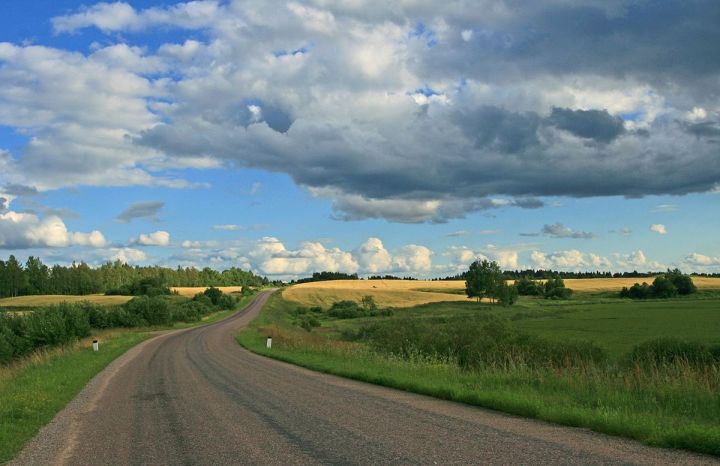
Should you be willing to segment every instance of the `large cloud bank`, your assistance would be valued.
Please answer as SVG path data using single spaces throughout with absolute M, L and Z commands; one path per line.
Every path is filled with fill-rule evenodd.
M 122 2 L 95 4 L 52 20 L 56 34 L 82 34 L 85 28 L 98 28 L 111 41 L 120 35 L 130 42 L 95 47 L 88 54 L 0 42 L 0 124 L 18 129 L 30 137 L 21 155 L 0 150 L 0 181 L 44 190 L 73 185 L 158 185 L 183 188 L 192 184 L 172 174 L 179 168 L 253 167 L 287 174 L 313 194 L 332 199 L 337 219 L 383 218 L 399 222 L 442 222 L 475 211 L 512 205 L 523 208 L 539 207 L 543 196 L 633 196 L 703 192 L 716 189 L 720 180 L 720 93 L 716 92 L 720 69 L 720 3 L 710 0 L 644 2 L 607 0 L 521 2 L 517 0 L 384 2 L 370 0 L 349 2 L 285 2 L 263 1 L 197 1 L 141 10 Z M 135 34 L 173 30 L 189 38 L 150 49 L 132 44 Z

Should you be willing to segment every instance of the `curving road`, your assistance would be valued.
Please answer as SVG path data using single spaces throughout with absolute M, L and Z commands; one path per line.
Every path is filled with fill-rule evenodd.
M 637 443 L 576 429 L 562 427 L 321 374 L 255 355 L 239 347 L 232 337 L 258 313 L 270 294 L 264 293 L 238 314 L 215 324 L 160 335 L 130 350 L 97 376 L 23 451 L 12 464 L 21 465 L 69 464 L 73 465 L 314 464 L 718 464 L 716 459 L 688 453 L 647 447 Z

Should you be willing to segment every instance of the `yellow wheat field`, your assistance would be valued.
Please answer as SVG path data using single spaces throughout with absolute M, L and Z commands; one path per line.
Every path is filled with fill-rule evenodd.
M 0 299 L 0 307 L 33 307 L 57 304 L 64 302 L 74 303 L 78 302 L 87 301 L 100 305 L 113 305 L 122 304 L 133 298 L 129 296 L 108 296 L 97 294 L 95 295 L 44 295 L 24 296 Z
M 337 301 L 344 300 L 359 301 L 363 296 L 372 295 L 379 307 L 410 307 L 420 304 L 445 301 L 472 301 L 463 295 L 452 293 L 465 288 L 465 281 L 431 281 L 375 280 L 338 280 L 334 281 L 312 282 L 295 285 L 284 290 L 283 298 L 308 306 L 319 306 L 327 308 Z M 652 278 L 599 278 L 595 279 L 565 279 L 566 286 L 577 292 L 590 292 L 619 291 L 625 286 L 631 286 L 635 283 L 645 281 L 651 284 Z M 693 277 L 693 281 L 700 289 L 720 289 L 720 278 Z
M 209 287 L 172 287 L 171 290 L 178 293 L 180 295 L 186 297 L 192 297 L 199 293 L 203 292 Z M 228 294 L 231 293 L 238 293 L 242 291 L 242 286 L 227 286 L 223 287 L 216 287 L 224 293 Z

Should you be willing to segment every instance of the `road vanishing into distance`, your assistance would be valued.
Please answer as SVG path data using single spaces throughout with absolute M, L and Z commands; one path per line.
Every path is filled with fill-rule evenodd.
M 714 458 L 678 451 L 651 448 L 632 441 L 526 419 L 318 373 L 253 354 L 238 345 L 233 336 L 257 315 L 270 294 L 263 293 L 242 311 L 225 320 L 205 326 L 163 334 L 134 347 L 106 368 L 31 442 L 11 465 L 112 465 L 351 464 L 718 464 Z

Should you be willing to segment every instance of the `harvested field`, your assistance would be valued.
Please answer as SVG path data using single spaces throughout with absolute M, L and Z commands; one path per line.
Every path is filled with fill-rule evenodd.
M 100 305 L 115 305 L 122 304 L 133 298 L 130 296 L 108 296 L 98 294 L 94 295 L 43 295 L 23 296 L 11 298 L 6 298 L 0 299 L 0 307 L 34 307 L 58 304 L 62 302 L 68 302 L 73 303 L 78 302 L 87 301 Z
M 372 295 L 379 307 L 410 307 L 421 304 L 445 301 L 472 301 L 457 292 L 465 288 L 465 281 L 391 280 L 336 280 L 334 281 L 311 282 L 295 285 L 284 290 L 283 298 L 309 306 L 330 307 L 335 301 L 346 300 L 359 301 L 364 295 Z M 645 281 L 651 284 L 653 277 L 645 278 L 614 278 L 570 279 L 565 280 L 566 286 L 577 292 L 618 292 L 624 287 Z M 693 281 L 699 289 L 720 289 L 720 278 L 693 277 Z
M 186 297 L 192 297 L 199 293 L 203 292 L 209 287 L 171 287 L 171 290 L 178 293 L 180 295 Z M 238 293 L 242 291 L 242 286 L 227 286 L 223 287 L 216 287 L 224 293 L 228 294 L 233 293 Z
M 334 280 L 336 281 L 313 282 L 296 285 L 284 290 L 283 298 L 310 306 L 330 307 L 335 301 L 346 300 L 359 301 L 363 296 L 372 295 L 379 307 L 410 307 L 420 304 L 445 301 L 472 301 L 463 295 L 451 294 L 451 290 L 464 289 L 464 282 L 456 281 L 357 280 Z

